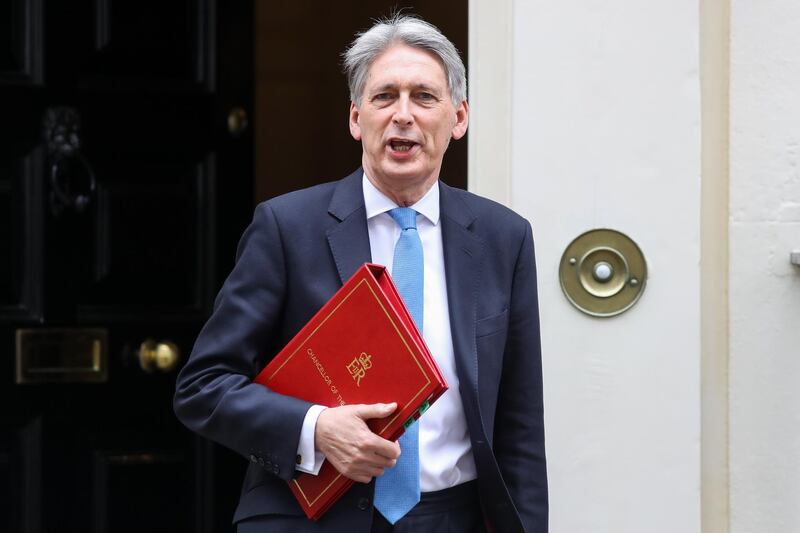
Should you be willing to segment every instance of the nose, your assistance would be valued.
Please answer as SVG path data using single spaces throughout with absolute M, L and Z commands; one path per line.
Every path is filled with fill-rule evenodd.
M 410 98 L 406 95 L 401 95 L 397 100 L 394 114 L 392 120 L 397 126 L 404 127 L 410 126 L 413 122 L 413 115 L 410 108 Z

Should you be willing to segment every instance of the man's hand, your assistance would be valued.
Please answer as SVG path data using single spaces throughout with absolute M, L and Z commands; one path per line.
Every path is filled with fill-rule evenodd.
M 382 475 L 385 468 L 393 467 L 400 454 L 399 444 L 384 439 L 373 433 L 366 424 L 366 420 L 374 418 L 383 418 L 394 412 L 397 407 L 396 403 L 385 404 L 349 405 L 325 409 L 317 420 L 315 432 L 315 446 L 318 451 L 323 453 L 328 461 L 343 475 L 358 482 L 367 483 L 374 477 Z

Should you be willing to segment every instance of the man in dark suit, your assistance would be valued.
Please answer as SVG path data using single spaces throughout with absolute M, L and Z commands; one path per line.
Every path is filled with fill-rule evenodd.
M 240 244 L 236 265 L 217 298 L 215 308 L 178 379 L 174 410 L 186 426 L 242 454 L 251 461 L 235 518 L 239 531 L 424 532 L 484 531 L 546 533 L 548 504 L 544 446 L 541 362 L 535 265 L 530 224 L 507 208 L 439 182 L 441 162 L 450 140 L 463 137 L 469 123 L 464 67 L 453 45 L 432 25 L 413 17 L 396 16 L 359 35 L 344 56 L 351 93 L 350 132 L 363 146 L 362 168 L 340 181 L 284 195 L 260 204 Z M 389 416 L 395 404 L 351 405 L 325 409 L 251 383 L 252 379 L 360 265 L 368 261 L 386 264 L 394 274 L 410 277 L 401 290 L 450 388 L 397 444 L 370 433 L 365 420 Z M 301 471 L 315 473 L 324 460 L 358 483 L 317 522 L 308 521 L 285 483 Z

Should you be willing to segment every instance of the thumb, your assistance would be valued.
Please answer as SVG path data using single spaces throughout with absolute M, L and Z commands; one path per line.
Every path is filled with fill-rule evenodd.
M 361 405 L 356 413 L 358 416 L 364 420 L 375 418 L 383 418 L 389 415 L 395 411 L 397 407 L 396 401 L 388 404 L 382 403 Z

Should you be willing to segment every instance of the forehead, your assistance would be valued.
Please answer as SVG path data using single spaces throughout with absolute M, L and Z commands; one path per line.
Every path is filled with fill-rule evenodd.
M 438 86 L 444 89 L 448 86 L 443 64 L 438 56 L 428 50 L 398 43 L 392 45 L 376 57 L 369 68 L 366 83 L 366 88 L 378 85 L 417 85 Z

